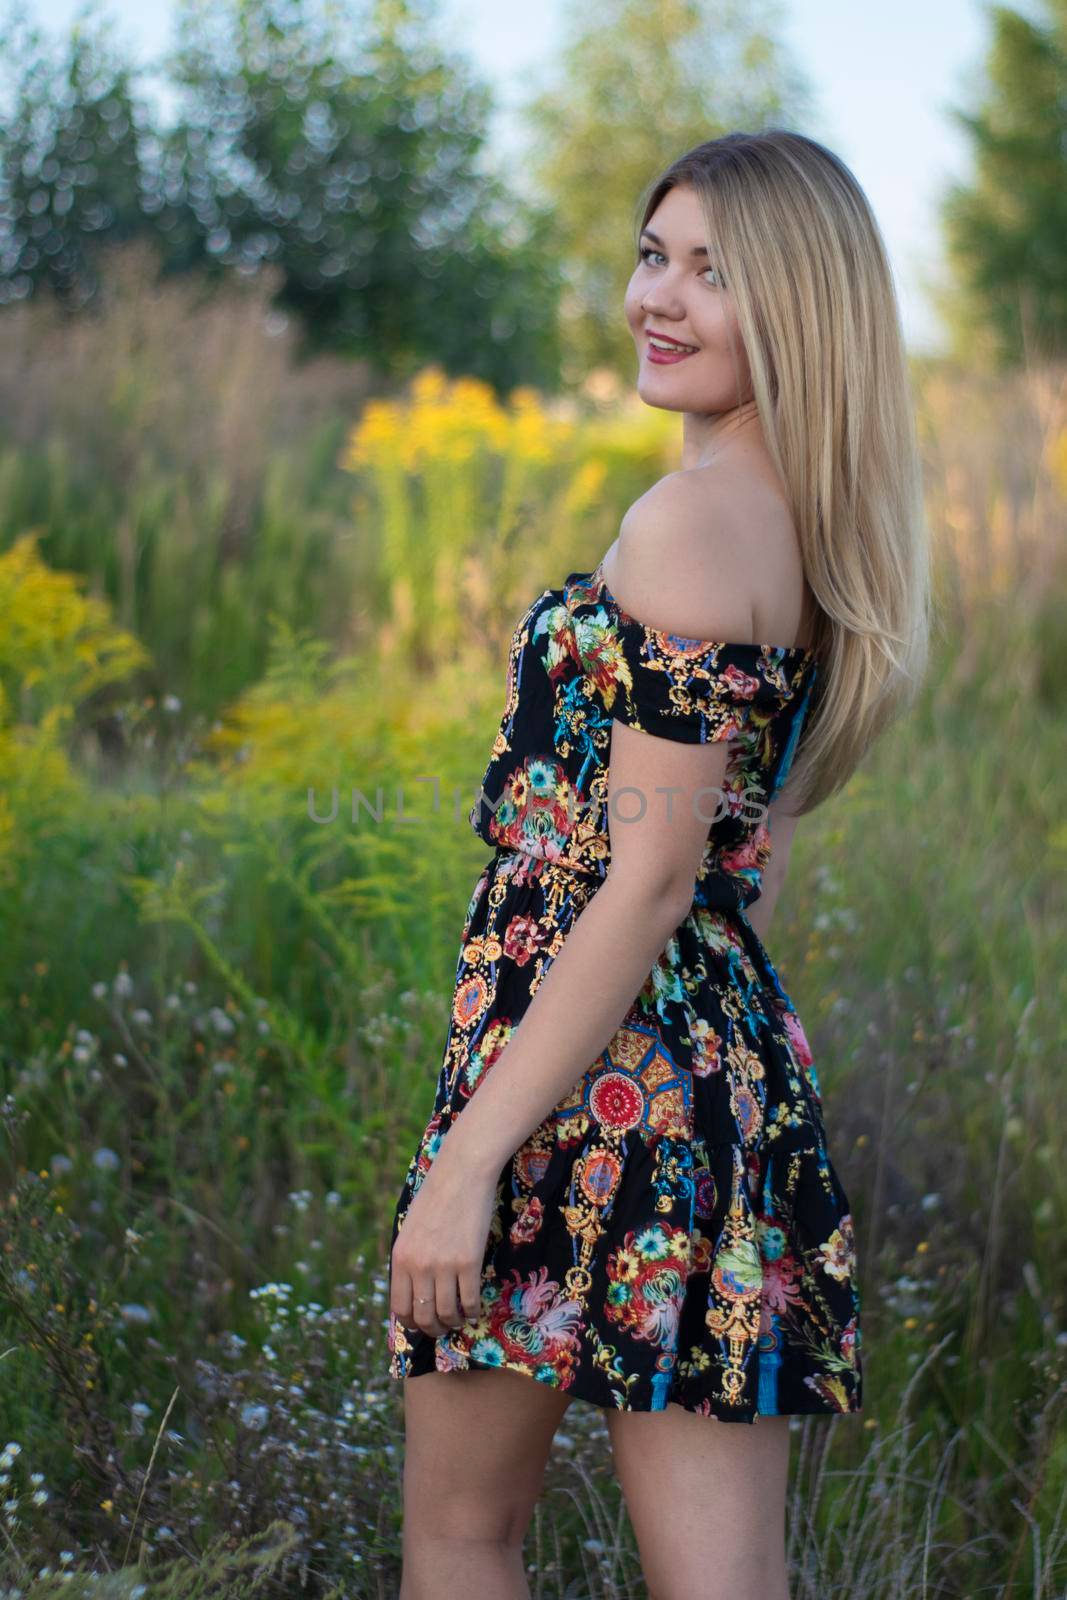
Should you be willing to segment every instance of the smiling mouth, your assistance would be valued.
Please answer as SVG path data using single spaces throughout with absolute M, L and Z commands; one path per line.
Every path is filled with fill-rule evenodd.
M 648 343 L 651 348 L 659 350 L 663 353 L 695 353 L 696 347 L 686 345 L 679 342 L 663 339 L 658 336 L 647 335 Z
M 659 342 L 648 336 L 644 356 L 647 363 L 654 365 L 668 365 L 677 364 L 697 353 L 697 347 L 682 346 Z

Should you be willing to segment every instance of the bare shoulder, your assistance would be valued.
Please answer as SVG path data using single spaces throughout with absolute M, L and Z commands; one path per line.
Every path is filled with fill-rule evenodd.
M 747 464 L 718 463 L 665 475 L 627 510 L 604 574 L 610 590 L 627 612 L 652 626 L 692 638 L 739 642 L 808 644 L 813 603 L 807 589 L 792 516 L 779 489 Z
M 621 522 L 619 536 L 605 560 L 604 575 L 611 593 L 627 613 L 654 628 L 695 639 L 750 642 L 754 639 L 753 594 L 742 553 L 738 549 L 736 515 L 730 507 L 724 483 L 704 470 L 674 472 L 659 480 L 628 509 Z

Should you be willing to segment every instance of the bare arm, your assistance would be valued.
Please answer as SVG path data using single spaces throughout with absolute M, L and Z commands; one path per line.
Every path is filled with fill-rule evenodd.
M 572 925 L 506 1045 L 449 1128 L 409 1208 L 392 1253 L 390 1307 L 397 1320 L 436 1335 L 460 1317 L 478 1314 L 479 1272 L 498 1176 L 512 1155 L 599 1059 L 691 905 L 708 833 L 707 794 L 725 782 L 729 720 L 711 740 L 699 742 L 657 736 L 628 714 L 613 716 L 608 764 L 610 871 Z M 666 523 L 628 542 L 629 560 L 616 559 L 610 588 L 621 606 L 653 627 L 708 639 L 747 638 L 753 616 L 746 588 L 730 578 L 729 548 L 697 521 L 689 484 L 646 497 L 646 508 Z M 695 572 L 703 559 L 717 575 L 706 610 L 694 608 Z M 645 534 L 655 539 L 656 559 L 641 545 Z
M 612 1038 L 670 938 L 690 909 L 707 831 L 707 815 L 695 798 L 697 791 L 722 785 L 726 756 L 723 744 L 682 745 L 615 722 L 612 729 L 609 784 L 612 796 L 625 790 L 625 799 L 609 805 L 611 867 L 607 877 L 576 920 L 535 993 L 514 1035 L 444 1140 L 435 1165 L 447 1157 L 494 1179 L 509 1157 L 586 1072 Z M 634 792 L 644 799 L 644 812 L 638 816 Z
M 576 921 L 503 1052 L 445 1138 L 435 1163 L 456 1157 L 466 1167 L 496 1176 L 505 1162 L 592 1065 L 610 1041 L 670 938 L 690 909 L 707 836 L 706 792 L 723 786 L 727 762 L 726 742 L 687 743 L 654 735 L 614 719 L 609 764 L 608 820 L 611 864 L 609 875 Z M 701 526 L 693 482 L 674 480 L 646 498 L 640 517 L 630 516 L 631 538 L 619 540 L 611 586 L 619 603 L 651 625 L 708 638 L 747 637 L 738 629 L 751 628 L 751 607 L 743 578 L 731 576 L 729 539 Z M 703 565 L 719 577 L 703 586 L 704 609 L 695 609 L 693 576 Z
M 413 1325 L 434 1338 L 466 1318 L 478 1316 L 480 1267 L 490 1223 L 495 1185 L 506 1162 L 589 1068 L 610 1039 L 684 911 L 666 882 L 657 892 L 653 879 L 616 874 L 614 867 L 574 923 L 505 1048 L 448 1131 L 408 1211 L 391 1255 L 390 1310 L 399 1325 Z

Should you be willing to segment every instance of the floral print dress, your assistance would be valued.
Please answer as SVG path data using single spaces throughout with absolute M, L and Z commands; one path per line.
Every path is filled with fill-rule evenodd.
M 686 743 L 730 740 L 726 774 L 689 909 L 598 1059 L 514 1154 L 500 1174 L 482 1271 L 479 1315 L 435 1339 L 388 1316 L 389 1373 L 394 1379 L 470 1367 L 507 1368 L 596 1406 L 659 1411 L 670 1402 L 722 1420 L 752 1423 L 759 1414 L 857 1412 L 861 1405 L 859 1300 L 852 1209 L 828 1154 L 817 1070 L 800 1019 L 747 915 L 772 848 L 764 811 L 790 769 L 818 672 L 815 654 L 799 647 L 696 641 L 660 631 L 629 616 L 608 591 L 601 565 L 542 593 L 523 614 L 510 640 L 504 714 L 469 822 L 494 852 L 474 886 L 462 931 L 449 1028 L 432 1113 L 411 1162 L 393 1217 L 393 1241 L 448 1129 L 494 1066 L 580 912 L 605 878 L 609 863 L 607 758 L 612 719 Z

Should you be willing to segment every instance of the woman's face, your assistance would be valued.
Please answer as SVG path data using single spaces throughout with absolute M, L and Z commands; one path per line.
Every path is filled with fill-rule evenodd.
M 719 413 L 731 410 L 751 397 L 751 379 L 731 295 L 721 286 L 722 278 L 705 234 L 704 218 L 694 189 L 678 185 L 669 190 L 657 206 L 639 240 L 641 255 L 625 295 L 625 312 L 640 358 L 636 385 L 641 399 L 651 406 L 694 413 Z M 693 349 L 681 359 L 672 359 L 652 345 L 649 334 L 662 334 Z

